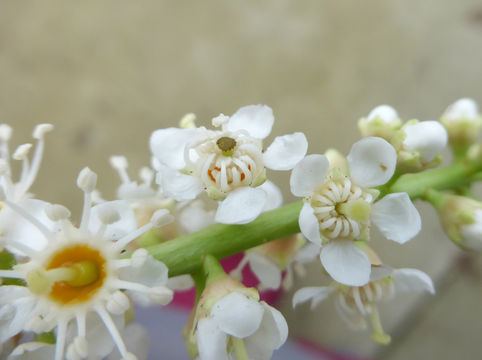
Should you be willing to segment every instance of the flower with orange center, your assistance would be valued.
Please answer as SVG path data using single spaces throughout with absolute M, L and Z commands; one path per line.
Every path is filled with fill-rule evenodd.
M 167 282 L 167 269 L 164 264 L 152 258 L 145 249 L 137 249 L 130 258 L 122 258 L 125 247 L 133 240 L 154 226 L 161 226 L 171 221 L 172 217 L 167 210 L 158 210 L 148 223 L 138 229 L 134 214 L 127 203 L 120 201 L 107 202 L 91 207 L 91 198 L 96 182 L 96 175 L 86 167 L 79 175 L 78 185 L 84 192 L 84 206 L 80 227 L 74 226 L 69 219 L 70 213 L 65 207 L 37 201 L 37 208 L 43 208 L 42 216 L 30 208 L 24 209 L 3 196 L 2 201 L 12 213 L 8 234 L 12 236 L 19 235 L 12 228 L 22 226 L 24 235 L 41 243 L 38 249 L 28 248 L 28 242 L 24 242 L 23 250 L 29 259 L 12 270 L 0 270 L 0 277 L 24 279 L 26 286 L 0 286 L 0 313 L 5 314 L 1 319 L 0 343 L 21 331 L 33 331 L 39 333 L 54 330 L 56 337 L 55 360 L 69 359 L 100 358 L 106 356 L 105 350 L 91 345 L 88 334 L 87 317 L 97 314 L 107 330 L 123 359 L 135 359 L 134 355 L 128 352 L 115 322 L 132 306 L 126 292 L 137 302 L 144 304 L 155 303 L 165 305 L 172 299 L 172 291 L 165 286 Z M 75 320 L 76 335 L 72 338 L 67 336 L 67 329 L 72 327 Z

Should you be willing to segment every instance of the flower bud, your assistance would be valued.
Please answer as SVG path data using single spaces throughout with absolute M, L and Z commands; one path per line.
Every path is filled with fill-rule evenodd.
M 464 98 L 458 100 L 447 108 L 442 116 L 441 115 L 440 121 L 445 127 L 448 133 L 450 144 L 457 146 L 464 145 L 470 145 L 476 141 L 479 131 L 482 126 L 482 118 L 479 113 L 477 105 L 474 100 L 468 98 Z
M 442 225 L 448 236 L 459 246 L 467 250 L 482 251 L 482 203 L 478 201 L 462 196 L 449 195 L 444 200 L 439 208 Z
M 358 127 L 363 137 L 368 137 L 372 136 L 381 137 L 389 141 L 393 136 L 397 130 L 401 127 L 402 123 L 395 109 L 388 105 L 380 105 L 373 109 L 366 118 L 361 118 L 358 123 Z

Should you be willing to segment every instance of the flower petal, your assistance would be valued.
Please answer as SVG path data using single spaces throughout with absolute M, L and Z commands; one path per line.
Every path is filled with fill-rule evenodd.
M 321 251 L 320 258 L 325 269 L 334 280 L 348 286 L 362 286 L 369 282 L 371 267 L 370 262 L 366 254 L 351 241 L 345 240 L 335 240 L 324 246 Z
M 48 344 L 43 342 L 28 342 L 20 345 L 15 348 L 8 358 L 8 360 L 49 360 L 54 359 L 55 345 Z
M 300 229 L 303 235 L 310 241 L 317 245 L 321 246 L 321 238 L 319 228 L 319 224 L 318 220 L 314 214 L 314 211 L 310 204 L 305 203 L 302 208 L 299 217 L 299 223 Z
M 168 269 L 166 265 L 162 262 L 155 259 L 150 255 L 148 255 L 146 261 L 142 266 L 138 267 L 134 267 L 130 266 L 123 268 L 119 269 L 119 277 L 120 279 L 138 283 L 151 287 L 158 286 L 164 286 L 167 284 L 168 276 Z
M 293 308 L 297 306 L 298 304 L 306 302 L 310 300 L 317 300 L 317 303 L 327 298 L 334 290 L 333 288 L 329 287 L 305 287 L 300 289 L 294 294 L 292 302 Z
M 292 193 L 296 196 L 303 197 L 311 194 L 323 183 L 329 168 L 329 163 L 326 156 L 317 154 L 313 154 L 307 156 L 296 165 L 293 170 L 290 177 L 290 188 Z
M 194 200 L 200 192 L 204 189 L 202 182 L 195 176 L 184 174 L 180 172 L 163 167 L 162 171 L 158 173 L 158 177 L 156 181 L 161 185 L 163 193 L 166 197 L 172 198 L 178 201 Z
M 181 227 L 185 232 L 189 233 L 193 233 L 198 231 L 210 225 L 214 224 L 214 210 L 206 210 L 203 205 L 203 202 L 197 200 L 190 203 L 180 212 L 178 217 L 178 221 Z
M 121 333 L 122 338 L 123 338 L 128 351 L 135 354 L 137 360 L 147 360 L 148 355 L 149 351 L 149 335 L 147 331 L 144 327 L 139 324 L 135 323 L 131 323 L 124 328 Z M 122 357 L 116 347 L 112 353 L 108 356 L 106 360 L 118 360 Z
M 388 105 L 381 105 L 376 107 L 371 111 L 367 117 L 368 121 L 370 122 L 378 118 L 382 120 L 386 123 L 391 123 L 397 119 L 399 118 L 398 114 L 394 108 Z
M 266 203 L 267 193 L 260 188 L 242 187 L 230 192 L 226 199 L 221 202 L 216 212 L 215 221 L 219 223 L 230 224 L 245 224 L 250 222 L 257 218 L 262 211 Z
M 351 177 L 356 184 L 365 187 L 372 187 L 384 184 L 393 176 L 396 167 L 397 159 L 397 154 L 393 146 L 383 139 L 376 137 L 367 137 L 355 143 L 352 147 L 350 153 L 347 158 Z
M 277 310 L 264 302 L 260 302 L 264 310 L 263 320 L 260 325 L 258 331 L 244 340 L 249 358 L 259 360 L 269 360 L 271 357 L 273 352 L 284 344 L 288 335 L 288 327 L 286 321 L 281 313 Z
M 259 327 L 263 317 L 263 308 L 258 301 L 253 300 L 238 292 L 231 292 L 216 303 L 211 310 L 211 316 L 216 322 L 221 330 L 229 335 L 240 338 L 244 338 L 253 334 Z
M 405 127 L 404 130 L 406 134 L 403 144 L 405 149 L 413 151 L 418 151 L 420 154 L 422 162 L 426 163 L 429 162 L 445 148 L 447 144 L 448 138 L 447 132 L 442 124 L 437 121 L 425 121 Z
M 0 286 L 0 344 L 13 336 L 17 335 L 24 328 L 26 323 L 32 316 L 32 312 L 36 303 L 35 299 L 27 288 L 22 286 Z
M 422 271 L 415 269 L 403 268 L 405 269 L 400 269 L 394 270 L 392 275 L 394 279 L 395 290 L 397 293 L 410 292 L 418 292 L 427 291 L 431 294 L 435 294 L 435 290 L 434 285 L 431 279 L 427 274 Z
M 229 360 L 226 347 L 227 345 L 227 337 L 225 333 L 221 331 L 214 319 L 208 317 L 200 320 L 197 325 L 196 335 L 199 354 L 199 360 Z
M 189 141 L 191 141 L 195 135 L 196 129 L 184 129 L 174 128 L 161 129 L 153 132 L 150 139 L 150 147 L 153 154 L 161 163 L 171 168 L 180 170 L 186 166 L 184 157 L 185 148 Z
M 386 238 L 402 244 L 408 241 L 417 235 L 421 229 L 421 219 L 418 210 L 416 209 L 407 193 L 394 193 L 386 196 L 372 206 L 371 218 L 374 223 Z
M 281 271 L 277 265 L 267 259 L 263 256 L 259 254 L 251 252 L 247 254 L 249 260 L 249 264 L 251 269 L 264 287 L 268 289 L 277 289 L 281 286 L 282 275 Z
M 445 116 L 452 121 L 456 121 L 463 118 L 471 121 L 475 121 L 479 115 L 477 103 L 473 99 L 467 98 L 463 98 L 458 100 L 447 108 L 443 116 Z
M 112 201 L 106 202 L 93 206 L 90 214 L 88 228 L 91 233 L 96 233 L 101 226 L 101 222 L 99 219 L 99 213 L 105 208 L 111 208 L 119 214 L 119 220 L 111 224 L 107 225 L 104 233 L 104 237 L 113 240 L 117 240 L 134 231 L 138 228 L 136 217 L 131 207 L 127 201 L 123 200 Z
M 257 187 L 257 188 L 265 191 L 267 196 L 265 205 L 263 209 L 263 212 L 272 210 L 277 208 L 281 206 L 283 202 L 283 196 L 279 187 L 272 182 L 267 179 L 263 184 Z
M 270 133 L 274 122 L 274 118 L 272 110 L 268 105 L 249 105 L 240 108 L 236 113 L 232 115 L 226 125 L 226 130 L 234 132 L 240 130 L 245 130 L 252 136 L 259 139 L 265 139 Z
M 308 148 L 308 143 L 305 135 L 301 132 L 297 132 L 292 134 L 276 137 L 271 145 L 267 149 L 263 155 L 263 161 L 265 166 L 274 170 L 290 170 L 301 160 L 302 160 L 306 153 Z

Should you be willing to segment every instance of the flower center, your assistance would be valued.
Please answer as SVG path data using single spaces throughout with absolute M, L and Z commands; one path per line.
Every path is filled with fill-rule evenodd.
M 27 276 L 28 285 L 32 292 L 39 294 L 47 294 L 53 300 L 64 305 L 71 305 L 81 303 L 89 300 L 102 286 L 106 277 L 106 272 L 105 267 L 106 261 L 103 255 L 98 250 L 86 245 L 77 245 L 72 247 L 64 248 L 53 256 L 45 269 L 41 268 L 30 272 Z
M 216 143 L 219 148 L 225 156 L 232 156 L 234 152 L 234 150 L 237 144 L 234 138 L 223 136 L 216 141 Z
M 370 216 L 371 204 L 374 199 L 372 195 L 361 188 L 355 185 L 346 177 L 333 179 L 324 184 L 312 197 L 311 202 L 315 215 L 319 221 L 320 232 L 329 239 L 342 238 L 356 239 L 368 225 Z

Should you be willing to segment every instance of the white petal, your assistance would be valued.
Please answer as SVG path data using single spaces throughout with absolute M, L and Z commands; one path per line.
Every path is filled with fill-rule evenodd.
M 319 224 L 318 220 L 314 214 L 314 211 L 310 204 L 305 203 L 302 208 L 299 217 L 299 223 L 300 229 L 303 235 L 310 241 L 317 245 L 321 246 L 321 238 L 319 228 Z
M 167 283 L 167 287 L 174 290 L 186 290 L 191 289 L 194 285 L 193 279 L 192 279 L 191 275 L 187 274 L 183 275 L 181 275 L 169 278 Z
M 32 317 L 32 311 L 36 303 L 35 299 L 27 288 L 22 286 L 0 286 L 0 344 L 15 335 L 22 331 L 25 326 L 27 321 Z
M 267 196 L 265 191 L 257 188 L 243 187 L 235 190 L 229 193 L 225 200 L 221 201 L 216 214 L 215 219 L 217 223 L 232 224 L 245 224 L 250 222 L 257 218 L 262 211 L 266 203 Z
M 264 310 L 263 319 L 258 330 L 255 333 L 244 340 L 249 358 L 255 360 L 268 360 L 272 357 L 272 352 L 280 347 L 285 343 L 288 335 L 288 327 L 286 321 L 283 316 L 279 311 L 263 302 L 261 302 Z
M 154 131 L 151 136 L 150 141 L 150 147 L 153 154 L 160 162 L 174 169 L 183 169 L 185 165 L 184 153 L 186 145 L 194 138 L 196 129 L 191 129 L 168 128 Z
M 394 108 L 388 105 L 380 105 L 373 109 L 369 114 L 367 118 L 369 122 L 375 120 L 376 118 L 380 118 L 382 120 L 386 123 L 390 123 L 399 118 L 398 114 Z
M 166 265 L 162 262 L 155 259 L 149 254 L 145 262 L 142 266 L 136 268 L 131 266 L 123 268 L 119 270 L 119 277 L 123 280 L 125 280 L 143 284 L 150 287 L 157 286 L 164 286 L 167 284 L 168 274 L 168 270 Z
M 90 358 L 103 358 L 113 351 L 114 347 L 114 343 L 110 334 L 103 321 L 94 313 L 91 312 L 87 314 L 86 321 L 86 338 L 88 345 L 88 350 Z M 122 330 L 124 326 L 124 315 L 111 315 L 112 319 L 119 330 Z
M 303 197 L 311 194 L 324 183 L 324 180 L 329 168 L 329 162 L 325 155 L 312 154 L 307 156 L 296 165 L 293 170 L 290 177 L 290 188 L 292 193 L 296 196 Z
M 257 187 L 257 188 L 265 191 L 267 196 L 266 202 L 262 212 L 273 210 L 281 206 L 283 202 L 283 196 L 279 187 L 272 182 L 267 179 L 263 184 Z
M 404 127 L 404 129 L 406 136 L 403 143 L 405 149 L 413 151 L 419 151 L 423 163 L 429 162 L 445 148 L 447 144 L 448 138 L 447 132 L 443 126 L 437 121 L 424 121 L 413 125 Z
M 296 307 L 298 304 L 303 303 L 316 298 L 317 302 L 319 302 L 327 298 L 334 290 L 333 288 L 329 287 L 307 287 L 299 289 L 294 295 L 292 302 L 293 307 Z
M 417 269 L 412 269 L 407 268 L 401 269 L 394 270 L 392 275 L 394 279 L 395 292 L 416 292 L 427 291 L 432 294 L 435 294 L 435 289 L 432 281 L 430 277 L 425 273 Z
M 294 258 L 294 262 L 295 261 L 302 264 L 311 262 L 312 261 L 319 256 L 320 251 L 321 249 L 319 244 L 309 243 L 306 244 L 306 245 L 297 252 Z
M 366 254 L 351 241 L 343 240 L 335 240 L 324 246 L 321 251 L 320 258 L 325 269 L 334 280 L 348 286 L 362 286 L 369 282 L 371 267 L 370 262 Z
M 211 310 L 211 316 L 216 322 L 221 330 L 229 335 L 240 338 L 244 338 L 253 334 L 259 327 L 262 320 L 264 310 L 260 303 L 247 297 L 239 292 L 231 292 L 216 303 Z
M 91 214 L 89 220 L 88 228 L 91 233 L 96 233 L 101 225 L 99 218 L 99 213 L 105 208 L 111 208 L 117 212 L 120 218 L 117 222 L 107 225 L 103 236 L 108 239 L 117 240 L 134 231 L 138 228 L 136 217 L 131 207 L 127 201 L 123 200 L 117 200 L 102 203 L 94 206 L 91 210 Z
M 372 187 L 384 184 L 393 176 L 396 167 L 397 155 L 394 147 L 385 140 L 377 137 L 367 137 L 355 143 L 352 147 L 350 153 L 347 158 L 351 177 L 356 184 L 365 187 Z
M 259 139 L 263 139 L 269 135 L 271 131 L 274 122 L 274 118 L 272 110 L 268 105 L 248 105 L 240 108 L 235 114 L 231 116 L 226 126 L 228 131 L 232 131 L 245 130 L 252 136 Z
M 159 174 L 160 182 L 158 181 L 162 188 L 163 194 L 167 197 L 180 201 L 192 200 L 196 198 L 198 194 L 202 191 L 204 187 L 200 179 L 194 176 L 185 174 L 174 170 L 168 169 L 164 167 Z
M 482 251 L 482 209 L 475 209 L 474 214 L 475 220 L 476 221 L 472 224 L 461 226 L 461 233 L 463 237 L 463 246 L 470 249 L 477 251 Z
M 29 343 L 24 343 L 15 348 L 8 358 L 8 360 L 52 360 L 54 357 L 55 345 L 52 345 L 41 342 L 27 342 Z
M 227 338 L 226 334 L 220 330 L 215 320 L 210 318 L 203 318 L 198 323 L 196 333 L 199 355 L 199 360 L 229 360 L 226 348 Z
M 193 203 L 188 205 L 180 212 L 178 217 L 178 221 L 183 230 L 188 233 L 193 233 L 198 231 L 210 225 L 214 224 L 214 211 L 205 209 L 202 204 L 196 201 Z
M 128 351 L 136 355 L 137 360 L 147 360 L 148 355 L 149 351 L 149 335 L 147 331 L 144 327 L 139 324 L 135 323 L 131 323 L 120 333 L 126 345 Z M 117 360 L 121 358 L 117 348 L 105 360 Z
M 421 219 L 418 210 L 416 209 L 407 193 L 394 193 L 386 196 L 375 203 L 372 207 L 371 219 L 386 238 L 402 244 L 408 241 L 417 235 L 421 229 Z
M 384 265 L 381 266 L 373 266 L 371 272 L 370 277 L 370 281 L 375 281 L 379 280 L 388 276 L 392 276 L 393 270 L 391 267 Z
M 444 114 L 447 118 L 453 121 L 463 118 L 470 120 L 476 120 L 478 116 L 478 108 L 477 104 L 473 99 L 467 98 L 463 98 L 458 100 L 447 108 Z
M 302 160 L 306 153 L 308 148 L 308 143 L 305 135 L 301 132 L 297 132 L 292 134 L 276 137 L 263 155 L 263 161 L 265 166 L 274 170 L 291 170 L 298 162 Z
M 281 286 L 282 273 L 278 266 L 261 255 L 256 253 L 248 253 L 249 263 L 251 269 L 259 280 L 263 286 L 269 289 L 277 289 Z

